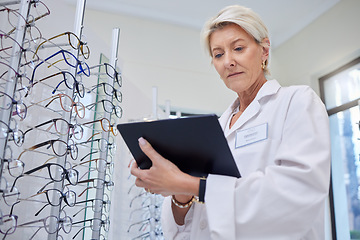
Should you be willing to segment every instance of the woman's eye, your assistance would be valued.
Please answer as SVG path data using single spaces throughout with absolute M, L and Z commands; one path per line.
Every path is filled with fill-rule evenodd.
M 242 51 L 244 49 L 242 47 L 239 47 L 235 48 L 235 51 Z
M 224 54 L 220 53 L 217 53 L 219 54 L 215 54 L 214 56 L 215 58 L 219 58 Z

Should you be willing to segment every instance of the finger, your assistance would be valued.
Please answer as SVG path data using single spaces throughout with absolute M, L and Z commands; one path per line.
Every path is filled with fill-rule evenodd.
M 141 149 L 151 160 L 154 164 L 154 160 L 156 162 L 157 160 L 162 158 L 162 156 L 158 153 L 153 148 L 149 142 L 147 141 L 142 137 L 141 137 L 137 140 L 139 141 L 139 145 Z
M 144 170 L 139 169 L 137 164 L 135 160 L 134 162 L 131 166 L 130 173 L 136 177 L 139 177 L 137 178 L 141 177 L 141 172 Z

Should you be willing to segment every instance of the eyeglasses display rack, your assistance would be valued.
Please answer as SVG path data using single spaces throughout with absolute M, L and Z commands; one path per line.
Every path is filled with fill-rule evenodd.
M 47 17 L 51 17 L 49 9 L 43 1 L 37 0 L 4 1 L 0 5 L 0 161 L 0 239 L 107 239 L 110 225 L 110 217 L 111 191 L 115 185 L 112 179 L 114 164 L 112 159 L 116 148 L 115 138 L 118 134 L 116 127 L 117 122 L 122 116 L 121 74 L 116 68 L 120 32 L 118 28 L 113 29 L 110 61 L 94 66 L 89 66 L 90 48 L 83 39 L 83 23 L 86 0 L 78 0 L 76 8 L 74 30 L 48 36 L 37 25 Z

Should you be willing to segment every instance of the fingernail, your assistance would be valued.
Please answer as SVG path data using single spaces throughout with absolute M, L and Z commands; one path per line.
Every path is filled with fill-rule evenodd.
M 146 140 L 142 137 L 141 136 L 138 140 L 140 145 L 142 146 L 146 145 Z

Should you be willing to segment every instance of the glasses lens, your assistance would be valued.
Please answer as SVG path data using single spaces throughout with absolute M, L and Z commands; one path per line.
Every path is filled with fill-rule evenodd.
M 16 106 L 16 110 L 17 114 L 21 119 L 25 119 L 27 112 L 27 108 L 25 104 L 23 103 L 17 103 Z
M 78 37 L 74 34 L 70 33 L 66 34 L 68 35 L 69 44 L 72 48 L 77 49 L 79 49 L 77 48 L 81 45 L 80 44 Z
M 67 172 L 68 179 L 70 183 L 70 184 L 75 185 L 78 183 L 78 172 L 76 170 L 72 169 L 68 169 Z
M 67 203 L 70 207 L 73 207 L 75 205 L 76 201 L 76 195 L 74 191 L 67 191 L 65 194 L 66 199 Z
M 69 126 L 68 122 L 63 119 L 56 119 L 55 122 L 55 126 L 56 132 L 62 135 L 66 135 L 69 131 Z
M 106 95 L 113 96 L 114 88 L 109 84 L 103 83 L 103 88 Z
M 114 79 L 115 77 L 116 72 L 114 68 L 109 64 L 105 64 L 106 72 L 110 77 Z
M 107 167 L 107 168 L 109 172 L 107 173 L 113 174 L 114 172 L 114 163 L 112 162 L 108 164 Z
M 66 233 L 70 233 L 70 232 L 72 228 L 72 219 L 68 216 L 63 219 L 62 220 L 62 227 L 64 232 Z
M 74 138 L 78 140 L 80 140 L 83 136 L 83 131 L 84 131 L 82 127 L 81 126 L 76 124 L 75 126 L 74 124 L 73 132 Z
M 114 107 L 114 105 L 112 104 L 113 103 L 107 100 L 103 100 L 102 103 L 103 101 L 103 105 L 104 111 L 105 111 L 109 113 L 111 113 Z
M 81 47 L 80 48 L 81 52 L 86 60 L 87 59 L 88 59 L 90 54 L 90 50 L 88 46 L 86 45 L 83 44 L 85 43 L 81 43 Z
M 5 202 L 8 206 L 12 206 L 14 203 L 18 201 L 20 193 L 19 192 L 17 188 L 15 187 L 14 186 L 11 192 L 10 189 L 4 191 L 6 192 L 3 192 L 3 197 Z
M 102 159 L 98 159 L 96 162 L 96 167 L 97 171 L 101 173 L 105 172 L 105 168 L 107 163 L 106 162 L 106 161 Z
M 0 93 L 0 109 L 7 110 L 11 108 L 12 104 L 12 100 L 9 96 L 2 93 Z
M 82 99 L 83 98 L 85 93 L 85 89 L 84 85 L 80 82 L 77 82 L 76 85 L 76 91 L 79 95 Z
M 98 219 L 96 218 L 92 220 L 91 229 L 94 231 L 100 231 L 101 225 L 101 219 Z
M 66 86 L 70 89 L 73 89 L 75 82 L 74 76 L 71 73 L 67 72 L 62 72 L 65 82 Z
M 78 64 L 80 71 L 81 72 L 85 74 L 85 76 L 90 76 L 90 69 L 87 63 L 85 62 L 79 62 L 79 66 Z
M 44 224 L 44 226 L 46 231 L 51 234 L 56 233 L 59 227 L 59 225 L 58 218 L 55 216 L 49 216 L 45 219 Z
M 118 129 L 115 127 L 114 128 L 114 124 L 112 124 L 111 129 L 112 132 L 114 136 L 117 136 L 119 133 Z
M 8 183 L 6 179 L 7 178 L 1 177 L 0 182 L 0 190 L 4 192 L 6 192 L 8 188 Z
M 61 191 L 60 191 L 56 189 L 50 189 L 46 191 L 47 198 L 50 205 L 55 206 L 59 206 L 61 202 L 62 198 L 62 194 Z
M 105 231 L 108 232 L 110 227 L 110 222 L 108 219 L 103 222 L 103 226 Z
M 69 66 L 76 68 L 78 64 L 78 59 L 71 53 L 67 51 L 63 51 L 61 52 L 64 59 Z
M 122 116 L 122 112 L 123 114 L 122 109 L 120 106 L 115 106 L 115 115 L 119 118 L 123 117 Z
M 49 164 L 49 170 L 50 178 L 55 181 L 62 181 L 64 176 L 64 169 L 59 165 L 55 164 L 51 164 L 50 166 Z
M 114 187 L 114 182 L 112 181 L 108 182 L 107 181 L 106 186 L 109 191 L 112 191 Z
M 92 208 L 94 212 L 100 212 L 103 206 L 103 201 L 100 199 L 95 199 L 93 202 Z
M 16 178 L 22 174 L 23 174 L 24 168 L 24 163 L 22 161 L 18 160 L 9 160 L 8 166 L 8 170 L 10 175 Z
M 6 216 L 2 216 L 0 220 L 0 232 L 4 234 L 11 234 L 15 231 L 17 223 L 17 218 L 13 215 L 4 215 Z
M 99 138 L 98 145 L 99 149 L 101 152 L 105 152 L 108 148 L 108 141 L 106 139 L 102 138 L 100 140 Z
M 111 202 L 112 201 L 108 200 L 104 202 L 106 203 L 102 204 L 104 205 L 104 208 L 105 212 L 109 212 L 110 210 Z
M 119 72 L 116 76 L 116 81 L 121 88 L 122 85 L 122 76 Z
M 24 140 L 24 135 L 22 131 L 21 130 L 17 130 L 13 132 L 13 136 L 15 144 L 20 147 L 23 144 Z
M 72 100 L 69 96 L 62 94 L 58 95 L 60 96 L 60 101 L 61 107 L 62 107 L 64 111 L 69 112 L 71 111 L 73 105 L 73 101 Z
M 60 156 L 64 156 L 67 152 L 67 144 L 63 141 L 59 140 L 56 140 L 52 141 L 52 146 L 53 152 L 56 154 L 54 155 Z
M 85 117 L 85 107 L 82 103 L 78 102 L 76 103 L 75 104 L 75 109 L 79 118 L 81 118 L 81 119 Z
M 121 92 L 116 90 L 115 92 L 115 96 L 117 100 L 121 103 L 122 101 L 122 93 Z
M 104 131 L 108 132 L 110 129 L 110 123 L 108 119 L 104 118 L 101 120 L 101 125 Z
M 74 160 L 76 160 L 78 156 L 78 149 L 76 145 L 75 144 L 71 144 L 70 146 L 69 144 L 70 154 L 71 158 Z
M 0 122 L 0 139 L 5 139 L 7 137 L 9 130 L 9 129 L 8 125 L 1 121 Z

